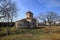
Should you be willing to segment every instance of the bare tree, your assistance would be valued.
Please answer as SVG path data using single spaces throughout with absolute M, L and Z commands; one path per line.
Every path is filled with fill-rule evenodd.
M 11 0 L 7 0 L 9 1 L 5 0 L 4 1 L 2 0 L 3 3 L 1 9 L 2 15 L 4 15 L 7 20 L 9 17 L 9 20 L 13 19 L 13 18 L 17 13 L 16 14 L 17 10 L 15 3 L 11 2 Z
M 41 21 L 46 25 L 46 18 L 44 14 L 42 13 L 40 13 L 38 17 L 40 20 Z
M 49 24 L 50 26 L 52 22 L 56 21 L 57 17 L 58 19 L 58 14 L 55 12 L 48 12 L 46 16 L 47 20 L 47 21 Z
M 9 34 L 9 28 L 8 30 L 9 23 L 10 19 L 12 23 L 13 17 L 15 17 L 17 14 L 16 15 L 17 11 L 16 5 L 13 1 L 12 3 L 12 0 L 0 0 L 0 12 L 4 17 L 5 15 L 4 19 L 5 18 L 8 24 L 7 27 L 7 34 Z
M 59 22 L 59 26 L 60 24 L 60 14 L 56 20 Z
M 58 14 L 55 12 L 47 12 L 47 13 L 43 15 L 39 15 L 39 19 L 45 23 L 46 24 L 47 22 L 50 26 L 52 22 L 56 21 L 57 17 L 58 19 Z

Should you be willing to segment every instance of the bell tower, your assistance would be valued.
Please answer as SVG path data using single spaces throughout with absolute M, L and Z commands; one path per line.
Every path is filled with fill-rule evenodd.
M 33 16 L 33 13 L 31 11 L 27 11 L 29 12 L 26 12 L 26 19 L 30 24 L 30 28 L 34 28 L 36 25 L 36 20 Z
M 26 20 L 30 22 L 32 22 L 33 17 L 33 13 L 29 11 L 27 12 L 26 13 Z
M 29 11 L 27 12 L 26 13 L 26 19 L 32 19 L 33 17 L 33 13 Z

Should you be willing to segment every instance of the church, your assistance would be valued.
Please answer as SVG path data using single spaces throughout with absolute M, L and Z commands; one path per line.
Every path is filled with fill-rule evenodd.
M 17 28 L 36 28 L 37 27 L 36 24 L 36 20 L 33 16 L 33 13 L 29 11 L 25 13 L 27 14 L 26 15 L 25 18 L 15 22 L 16 29 Z

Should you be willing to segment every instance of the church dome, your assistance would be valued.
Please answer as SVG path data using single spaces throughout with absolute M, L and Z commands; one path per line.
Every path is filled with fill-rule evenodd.
M 31 19 L 33 18 L 33 13 L 31 11 L 27 11 L 29 12 L 26 12 L 26 18 Z
M 34 14 L 30 11 L 26 12 L 27 15 L 29 13 L 33 15 Z

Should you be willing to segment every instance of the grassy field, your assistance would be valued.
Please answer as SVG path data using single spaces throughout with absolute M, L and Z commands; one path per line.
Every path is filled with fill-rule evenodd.
M 44 28 L 32 29 L 17 29 L 13 27 L 9 28 L 10 33 L 8 37 L 7 34 L 7 30 L 6 29 L 8 28 L 0 28 L 0 40 L 60 40 L 60 26 L 54 27 L 55 26 L 49 27 L 48 26 Z

